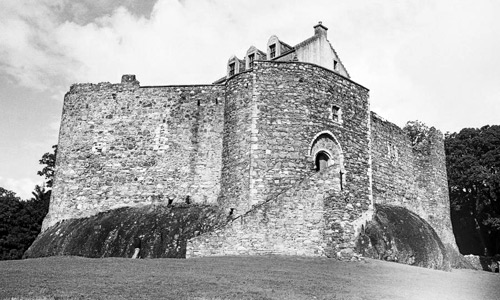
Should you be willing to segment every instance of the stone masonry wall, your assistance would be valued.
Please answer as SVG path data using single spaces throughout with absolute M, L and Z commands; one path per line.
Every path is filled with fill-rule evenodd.
M 445 162 L 444 141 L 442 134 L 433 128 L 431 128 L 428 139 L 429 143 L 417 150 L 413 148 L 408 137 L 404 131 L 395 125 L 386 121 L 372 113 L 372 151 L 373 183 L 373 195 L 375 203 L 398 205 L 409 209 L 431 224 L 443 242 L 455 249 L 456 245 L 452 230 L 450 216 L 447 179 Z
M 362 215 L 370 211 L 371 205 L 369 134 L 369 109 L 367 89 L 326 69 L 305 63 L 262 62 L 258 61 L 250 73 L 235 76 L 232 80 L 236 79 L 227 95 L 226 127 L 229 135 L 239 130 L 238 135 L 225 137 L 223 142 L 232 141 L 233 149 L 223 150 L 233 154 L 223 156 L 223 185 L 230 182 L 238 194 L 230 193 L 222 197 L 237 195 L 238 201 L 226 200 L 225 205 L 236 205 L 235 219 L 225 227 L 213 233 L 194 239 L 191 244 L 191 256 L 207 255 L 262 254 L 290 254 L 339 256 L 352 254 L 356 235 L 364 220 Z M 325 173 L 316 173 L 313 149 L 318 150 L 324 148 L 332 154 L 330 165 Z M 341 108 L 341 121 L 334 121 L 331 116 L 333 105 Z M 240 109 L 238 116 L 227 115 Z M 246 160 L 238 161 L 243 154 Z
M 228 210 L 234 209 L 234 215 L 243 213 L 248 210 L 249 190 L 250 150 L 250 136 L 252 117 L 252 109 L 253 77 L 252 73 L 247 72 L 238 74 L 230 79 L 226 87 L 226 100 L 224 118 L 224 130 L 222 158 L 221 198 L 218 200 L 221 207 Z
M 255 87 L 252 114 L 250 177 L 250 205 L 255 205 L 288 189 L 315 172 L 315 160 L 314 153 L 310 153 L 316 138 L 322 133 L 330 134 L 340 149 L 338 157 L 331 158 L 339 173 L 332 175 L 336 186 L 340 189 L 340 176 L 344 177 L 342 191 L 366 209 L 371 203 L 371 192 L 369 178 L 369 109 L 367 89 L 326 69 L 308 63 L 257 62 L 254 68 L 255 78 Z M 340 122 L 335 121 L 331 118 L 333 105 L 340 107 Z
M 73 85 L 65 97 L 60 133 L 56 173 L 49 213 L 43 223 L 43 230 L 63 219 L 86 217 L 102 211 L 124 206 L 135 206 L 167 201 L 171 197 L 175 202 L 184 201 L 188 194 L 193 202 L 215 204 L 220 191 L 220 180 L 224 102 L 224 86 L 208 85 L 186 86 L 140 87 L 138 82 L 124 80 L 122 84 L 99 83 Z
M 324 211 L 323 200 L 325 192 L 332 187 L 331 172 L 315 173 L 311 178 L 305 179 L 292 188 L 270 200 L 255 206 L 248 212 L 233 219 L 225 226 L 214 231 L 194 238 L 188 241 L 186 257 L 233 255 L 268 255 L 272 254 L 291 255 L 324 256 L 324 251 L 326 244 L 324 240 Z

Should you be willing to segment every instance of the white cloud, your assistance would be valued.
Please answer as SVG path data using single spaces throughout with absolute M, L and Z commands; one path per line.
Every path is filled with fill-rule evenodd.
M 20 178 L 8 178 L 0 177 L 0 186 L 7 190 L 15 192 L 17 196 L 24 200 L 27 200 L 33 198 L 32 192 L 37 184 L 42 186 L 44 180 L 36 181 L 28 177 Z
M 194 83 L 208 83 L 224 75 L 226 61 L 234 53 L 241 59 L 250 45 L 263 49 L 270 35 L 275 34 L 292 45 L 312 35 L 312 26 L 321 20 L 329 29 L 329 38 L 355 81 L 371 89 L 372 106 L 381 115 L 401 125 L 407 120 L 417 118 L 447 130 L 458 130 L 464 126 L 480 126 L 478 117 L 488 114 L 484 122 L 499 123 L 484 106 L 493 104 L 494 110 L 500 110 L 497 99 L 499 93 L 500 39 L 496 39 L 496 31 L 500 26 L 495 15 L 500 6 L 492 1 L 381 1 L 294 1 L 282 0 L 272 1 L 188 0 L 184 1 L 168 0 L 158 1 L 149 17 L 132 12 L 111 0 L 99 5 L 87 1 L 76 3 L 62 0 L 56 2 L 47 0 L 34 2 L 27 1 L 4 3 L 0 13 L 0 75 L 7 75 L 21 85 L 41 89 L 50 89 L 58 98 L 74 82 L 119 81 L 122 74 L 136 74 L 140 83 L 150 85 Z M 134 2 L 126 1 L 127 8 L 133 7 Z M 470 109 L 473 101 L 474 113 Z
M 7 157 L 0 176 L 0 186 L 18 192 L 24 198 L 29 198 L 37 180 L 36 172 L 40 155 L 51 150 L 50 145 L 55 144 L 59 125 L 61 100 L 73 82 L 119 81 L 122 74 L 136 74 L 142 85 L 210 83 L 224 75 L 228 58 L 235 53 L 241 59 L 251 45 L 264 50 L 269 37 L 274 34 L 287 43 L 295 45 L 313 34 L 313 25 L 320 21 L 329 28 L 328 37 L 354 80 L 369 89 L 372 109 L 385 118 L 401 126 L 408 120 L 418 119 L 445 131 L 457 131 L 464 127 L 477 127 L 487 124 L 500 124 L 500 41 L 498 37 L 500 2 L 487 0 L 468 1 L 430 0 L 389 1 L 383 0 L 348 1 L 320 0 L 273 0 L 236 1 L 232 0 L 159 0 L 150 11 L 152 1 L 88 0 L 19 0 L 0 2 L 0 77 L 4 82 L 0 100 L 3 109 L 11 114 L 1 122 L 5 144 L 0 145 L 1 157 Z M 19 87 L 25 87 L 29 92 L 21 95 Z M 19 111 L 30 112 L 34 110 L 41 112 L 22 115 Z M 32 105 L 46 98 L 45 104 Z

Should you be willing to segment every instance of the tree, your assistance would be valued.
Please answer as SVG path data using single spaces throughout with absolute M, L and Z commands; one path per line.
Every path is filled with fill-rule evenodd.
M 485 126 L 479 129 L 468 128 L 462 129 L 459 133 L 445 134 L 445 148 L 451 206 L 452 220 L 458 245 L 462 252 L 467 252 L 480 255 L 491 255 L 500 254 L 500 126 Z M 461 250 L 471 242 L 471 238 L 462 236 L 464 231 L 470 230 L 473 226 L 482 249 L 469 248 L 465 251 Z
M 429 127 L 424 123 L 417 120 L 415 121 L 408 121 L 404 128 L 403 129 L 409 137 L 412 145 L 414 147 L 426 141 L 430 131 Z
M 34 197 L 29 200 L 23 201 L 13 192 L 0 187 L 0 260 L 11 259 L 20 259 L 24 253 L 40 233 L 42 222 L 48 211 L 49 203 L 51 194 L 51 190 L 37 185 L 32 193 Z M 39 163 L 46 165 L 41 171 L 38 171 L 38 175 L 45 176 L 46 180 L 46 186 L 51 188 L 53 181 L 54 171 L 57 146 L 53 146 L 54 153 L 45 153 Z
M 51 194 L 40 189 L 43 193 L 41 199 L 32 199 L 27 201 L 23 201 L 12 192 L 0 187 L 0 260 L 11 259 L 20 259 L 23 254 L 36 238 L 40 231 L 42 222 L 48 210 L 48 200 Z
M 50 152 L 45 153 L 39 161 L 40 164 L 45 165 L 46 165 L 42 170 L 37 172 L 38 175 L 43 176 L 45 177 L 46 181 L 45 187 L 51 188 L 53 184 L 53 180 L 55 172 L 55 166 L 57 151 L 57 145 L 53 145 L 52 147 L 53 149 L 53 153 L 48 153 Z
M 25 248 L 21 241 L 23 240 L 22 232 L 16 227 L 19 220 L 18 217 L 19 213 L 24 208 L 20 198 L 16 196 L 14 192 L 5 189 L 0 186 L 0 260 L 20 258 L 24 252 Z

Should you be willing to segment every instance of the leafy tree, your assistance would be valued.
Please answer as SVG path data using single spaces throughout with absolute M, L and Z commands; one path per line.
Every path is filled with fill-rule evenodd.
M 0 187 L 0 260 L 11 259 L 20 259 L 24 253 L 40 233 L 42 222 L 48 211 L 51 191 L 37 185 L 32 193 L 33 197 L 29 200 L 23 201 L 13 192 Z M 53 180 L 57 146 L 53 146 L 54 152 L 44 154 L 39 163 L 46 165 L 38 174 L 45 177 L 47 181 L 46 185 L 51 187 Z
M 39 163 L 43 165 L 46 165 L 42 170 L 37 172 L 38 175 L 43 176 L 45 177 L 46 181 L 46 187 L 51 188 L 53 184 L 53 180 L 55 172 L 55 164 L 57 152 L 57 145 L 52 145 L 53 150 L 54 148 L 53 153 L 46 152 L 42 157 L 42 159 L 40 159 Z
M 479 129 L 467 128 L 463 129 L 458 133 L 446 134 L 445 141 L 446 161 L 448 176 L 452 218 L 456 238 L 459 247 L 464 254 L 492 255 L 500 254 L 500 125 L 486 126 Z M 475 237 L 482 247 L 473 249 L 470 244 L 474 242 Z M 466 231 L 475 232 L 475 236 L 463 236 Z
M 40 193 L 37 198 L 33 198 L 27 201 L 22 200 L 13 192 L 0 187 L 0 260 L 13 259 L 20 259 L 24 253 L 36 238 L 40 231 L 42 222 L 48 210 L 48 206 L 50 197 L 50 191 L 45 191 L 44 189 L 37 186 L 37 189 Z
M 415 121 L 408 121 L 404 128 L 403 129 L 409 137 L 412 145 L 414 147 L 426 141 L 430 131 L 429 127 L 424 123 L 417 120 Z
M 5 189 L 0 186 L 0 259 L 11 259 L 18 258 L 22 255 L 24 248 L 18 240 L 22 238 L 16 224 L 18 221 L 18 213 L 22 210 L 23 206 L 20 198 L 16 196 L 14 192 Z

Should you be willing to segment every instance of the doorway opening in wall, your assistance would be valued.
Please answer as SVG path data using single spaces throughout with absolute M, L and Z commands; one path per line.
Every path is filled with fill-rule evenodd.
M 315 159 L 315 163 L 316 171 L 318 172 L 326 170 L 327 166 L 328 167 L 330 159 L 329 155 L 325 152 L 323 151 L 319 151 L 321 152 L 318 152 Z

